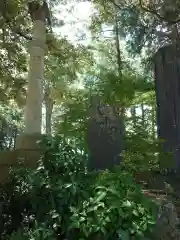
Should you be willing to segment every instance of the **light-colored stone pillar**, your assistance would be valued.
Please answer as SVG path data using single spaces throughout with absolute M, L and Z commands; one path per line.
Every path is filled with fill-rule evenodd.
M 26 104 L 25 117 L 25 133 L 29 134 L 36 133 L 41 133 L 42 116 L 42 112 L 43 90 L 44 68 L 44 57 L 46 46 L 45 42 L 46 40 L 46 36 L 45 23 L 41 21 L 37 20 L 34 22 L 33 35 L 32 33 L 33 39 L 29 44 L 29 48 L 30 58 L 29 65 L 28 88 Z
M 46 45 L 46 33 L 45 22 L 39 20 L 33 21 L 33 29 L 32 33 L 33 39 L 29 43 L 28 49 L 30 56 L 29 65 L 28 86 L 26 103 L 25 112 L 25 128 L 24 133 L 20 134 L 17 139 L 16 144 L 16 149 L 29 148 L 35 147 L 34 144 L 35 139 L 39 139 L 41 135 L 42 115 L 43 88 L 44 70 L 44 57 L 47 46 Z

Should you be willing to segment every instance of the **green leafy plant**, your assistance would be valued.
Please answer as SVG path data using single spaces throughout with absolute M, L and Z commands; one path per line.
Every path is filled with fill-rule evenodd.
M 155 223 L 155 209 L 151 202 L 143 195 L 140 187 L 134 184 L 131 176 L 125 172 L 120 172 L 117 168 L 115 172 L 104 172 L 98 175 L 93 191 L 93 193 L 89 199 L 82 202 L 78 208 L 70 208 L 73 214 L 71 218 L 72 222 L 71 227 L 79 228 L 84 238 L 92 239 L 92 236 L 94 233 L 102 235 L 102 239 L 139 239 L 144 237 L 146 233 L 150 231 Z
M 12 173 L 13 182 L 9 195 L 6 195 L 3 200 L 7 204 L 3 209 L 3 213 L 2 218 L 4 223 L 1 234 L 1 239 L 19 240 L 34 239 L 38 240 L 43 239 L 72 239 L 71 236 L 75 239 L 95 239 L 98 235 L 102 239 L 139 239 L 147 234 L 152 229 L 155 222 L 155 207 L 152 202 L 143 195 L 140 187 L 133 182 L 133 178 L 126 172 L 117 167 L 111 172 L 107 171 L 99 172 L 88 172 L 86 168 L 86 158 L 60 136 L 53 139 L 46 139 L 42 143 L 46 149 L 45 153 L 39 161 L 39 167 L 35 170 L 20 169 Z M 9 224 L 7 230 L 7 222 Z

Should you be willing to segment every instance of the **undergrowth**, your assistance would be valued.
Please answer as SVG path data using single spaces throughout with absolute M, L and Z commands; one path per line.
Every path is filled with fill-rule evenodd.
M 91 172 L 87 172 L 85 157 L 77 151 L 60 137 L 56 137 L 50 141 L 46 139 L 43 143 L 46 148 L 46 152 L 39 161 L 37 170 L 24 169 L 20 169 L 13 171 L 11 177 L 13 181 L 1 187 L 1 206 L 0 239 L 19 240 L 24 240 L 29 239 L 33 240 L 80 239 L 123 239 L 121 240 L 135 239 L 139 240 L 144 238 L 154 227 L 156 216 L 156 207 L 153 202 L 142 194 L 141 187 L 134 183 L 131 175 L 117 167 L 113 171 Z

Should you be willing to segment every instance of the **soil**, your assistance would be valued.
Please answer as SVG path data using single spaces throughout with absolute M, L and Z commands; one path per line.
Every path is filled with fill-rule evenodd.
M 143 190 L 144 194 L 158 201 L 170 201 L 175 205 L 177 210 L 178 216 L 180 219 L 180 177 L 174 174 L 164 174 L 164 175 L 160 173 L 147 172 L 145 173 L 137 174 L 135 178 L 136 182 L 141 184 L 142 186 L 143 184 Z

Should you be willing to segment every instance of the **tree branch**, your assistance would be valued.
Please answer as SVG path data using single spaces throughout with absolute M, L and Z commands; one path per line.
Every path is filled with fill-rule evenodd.
M 147 7 L 143 6 L 142 0 L 139 0 L 139 4 L 142 10 L 143 10 L 149 13 L 153 14 L 160 19 L 167 22 L 169 24 L 175 24 L 179 22 L 180 22 L 180 18 L 179 18 L 175 20 L 168 21 L 165 17 L 161 16 L 156 10 L 149 8 L 145 8 Z
M 20 30 L 15 30 L 14 32 L 20 36 L 21 37 L 22 37 L 27 40 L 32 40 L 32 37 L 25 34 Z
M 109 0 L 114 6 L 121 10 L 123 9 L 113 0 Z
M 172 31 L 165 32 L 159 31 L 155 29 L 153 32 L 155 34 L 159 37 L 163 37 L 161 38 L 166 37 L 171 38 L 172 32 Z
M 162 20 L 164 20 L 164 18 L 158 13 L 154 10 L 149 8 L 147 8 L 144 6 L 143 5 L 142 0 L 139 0 L 139 4 L 142 10 L 143 10 L 150 13 L 155 15 Z
M 15 27 L 12 29 L 11 23 L 13 19 L 11 19 L 7 16 L 5 12 L 3 12 L 3 17 L 5 21 L 5 22 L 9 27 L 12 31 L 13 32 L 26 39 L 27 40 L 31 40 L 32 38 L 32 37 L 25 35 L 20 29 L 16 29 L 16 27 Z

